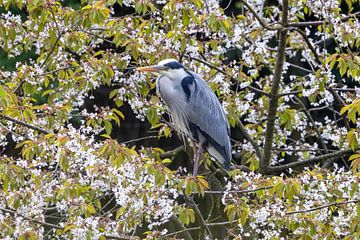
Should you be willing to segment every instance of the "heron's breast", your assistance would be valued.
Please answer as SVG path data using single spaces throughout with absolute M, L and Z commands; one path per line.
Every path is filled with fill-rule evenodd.
M 185 104 L 185 103 L 186 98 L 184 93 L 180 88 L 182 87 L 173 83 L 175 82 L 164 76 L 162 76 L 157 79 L 157 88 L 158 94 L 165 102 L 170 108 L 181 106 Z

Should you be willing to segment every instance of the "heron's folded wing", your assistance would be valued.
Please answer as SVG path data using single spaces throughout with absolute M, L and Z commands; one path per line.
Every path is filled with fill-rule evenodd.
M 196 81 L 197 86 L 196 91 L 193 95 L 189 100 L 188 105 L 189 108 L 188 117 L 192 124 L 196 125 L 200 130 L 211 138 L 211 141 L 214 141 L 218 144 L 224 148 L 225 154 L 224 158 L 228 161 L 232 160 L 231 159 L 231 148 L 229 138 L 229 132 L 227 120 L 221 105 L 219 101 L 214 93 L 208 85 L 196 74 L 192 73 Z

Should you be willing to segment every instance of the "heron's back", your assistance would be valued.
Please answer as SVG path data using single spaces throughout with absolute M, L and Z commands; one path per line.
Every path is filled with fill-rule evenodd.
M 177 131 L 196 141 L 200 144 L 214 157 L 223 164 L 226 169 L 229 169 L 231 158 L 231 148 L 228 124 L 220 103 L 216 96 L 208 85 L 197 75 L 189 72 L 187 79 L 176 82 L 164 76 L 159 77 L 157 81 L 157 89 L 158 93 L 165 102 L 168 107 L 173 122 Z

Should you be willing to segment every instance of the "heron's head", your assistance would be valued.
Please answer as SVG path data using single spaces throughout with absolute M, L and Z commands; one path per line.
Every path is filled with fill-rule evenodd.
M 140 67 L 135 70 L 139 71 L 148 72 L 152 72 L 158 75 L 163 75 L 169 78 L 170 79 L 182 79 L 185 75 L 186 77 L 187 73 L 183 65 L 176 60 L 174 59 L 165 59 L 161 61 L 156 65 L 155 65 L 144 67 Z

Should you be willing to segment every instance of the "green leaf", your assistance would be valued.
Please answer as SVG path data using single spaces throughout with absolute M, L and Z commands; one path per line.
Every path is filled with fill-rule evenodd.
M 112 131 L 112 125 L 110 121 L 106 120 L 105 119 L 104 124 L 105 130 L 108 135 L 110 135 Z
M 0 87 L 0 101 L 1 99 L 0 103 L 2 103 L 6 106 L 7 105 L 9 100 L 8 95 L 5 89 L 1 86 Z
M 183 11 L 182 17 L 182 21 L 184 25 L 184 26 L 188 26 L 189 25 L 190 17 L 187 11 Z

